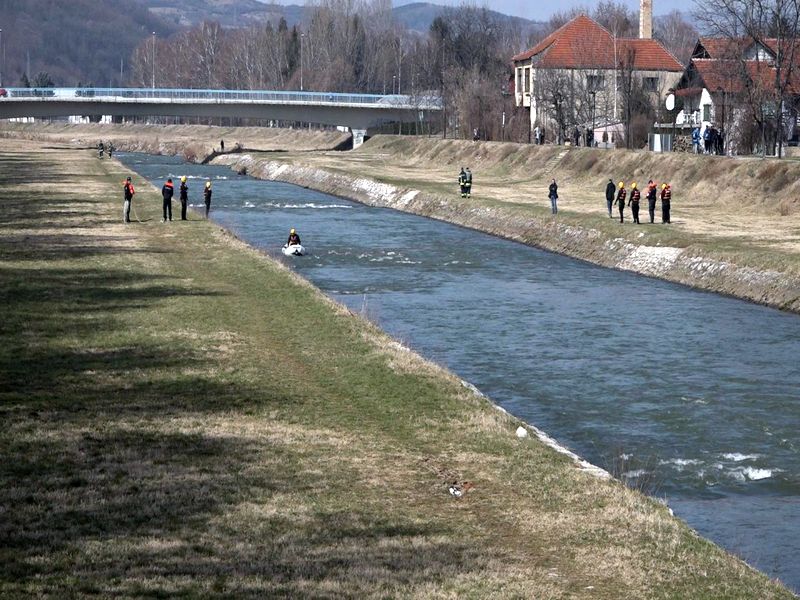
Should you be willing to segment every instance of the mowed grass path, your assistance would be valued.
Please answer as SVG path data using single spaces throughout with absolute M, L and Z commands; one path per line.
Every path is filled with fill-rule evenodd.
M 368 597 L 685 598 L 789 598 L 786 590 L 694 534 L 659 505 L 612 481 L 599 480 L 534 439 L 518 440 L 513 432 L 519 424 L 467 390 L 455 377 L 409 353 L 371 326 L 330 301 L 285 269 L 193 214 L 189 222 L 160 223 L 160 195 L 137 177 L 136 213 L 145 222 L 121 223 L 122 166 L 86 151 L 43 147 L 34 142 L 13 141 L 0 156 L 0 342 L 0 596 Z M 458 500 L 448 493 L 448 484 L 469 481 L 473 487 Z

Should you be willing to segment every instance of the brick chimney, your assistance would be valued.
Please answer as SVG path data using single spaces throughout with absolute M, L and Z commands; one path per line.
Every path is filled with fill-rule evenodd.
M 651 39 L 652 37 L 653 22 L 652 11 L 652 0 L 640 0 L 640 13 L 639 36 L 640 39 Z

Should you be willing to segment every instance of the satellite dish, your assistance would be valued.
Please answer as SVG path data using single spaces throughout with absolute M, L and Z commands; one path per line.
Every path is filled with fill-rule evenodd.
M 666 99 L 665 103 L 667 111 L 672 111 L 675 107 L 675 95 L 671 93 L 666 97 Z

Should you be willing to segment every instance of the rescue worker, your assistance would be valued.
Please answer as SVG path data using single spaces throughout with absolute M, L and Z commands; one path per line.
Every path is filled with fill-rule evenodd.
M 124 196 L 123 215 L 123 219 L 124 223 L 130 223 L 130 212 L 132 199 L 135 193 L 134 187 L 131 180 L 129 175 L 124 183 Z
M 612 179 L 609 179 L 605 192 L 607 204 L 608 216 L 613 219 L 612 210 L 613 204 L 616 187 Z
M 113 152 L 115 148 L 114 147 L 112 142 L 110 141 L 108 144 L 107 149 L 108 157 L 111 158 L 113 157 Z
M 173 183 L 171 178 L 168 178 L 161 191 L 163 200 L 163 215 L 162 222 L 166 222 L 167 220 L 172 221 L 172 200 L 174 192 Z
M 301 241 L 299 236 L 294 228 L 292 228 L 287 241 L 287 245 L 291 246 L 292 245 L 301 245 Z
M 469 167 L 467 167 L 465 173 L 465 178 L 466 196 L 469 198 L 471 195 L 472 178 L 472 174 Z
M 466 174 L 463 166 L 459 174 L 458 181 L 462 198 L 465 198 L 467 194 L 466 187 Z
M 220 151 L 223 152 L 225 151 L 225 145 L 224 140 L 221 140 L 220 143 Z
M 648 185 L 647 194 L 649 216 L 651 225 L 654 221 L 656 202 L 657 186 L 652 180 L 649 180 Z
M 549 197 L 551 204 L 551 210 L 552 214 L 557 214 L 557 202 L 558 196 L 557 189 L 558 191 L 558 186 L 555 179 L 552 179 L 549 188 Z
M 212 194 L 212 186 L 211 181 L 207 181 L 205 185 L 204 193 L 205 211 L 205 218 L 208 219 L 210 209 Z
M 627 193 L 624 182 L 620 181 L 618 185 L 618 191 L 617 196 L 615 202 L 618 206 L 620 217 L 620 223 L 623 223 L 624 219 L 624 215 L 625 201 Z
M 633 216 L 633 222 L 637 224 L 639 223 L 639 204 L 641 195 L 636 183 L 634 182 L 631 187 L 631 196 L 629 202 L 629 207 L 631 207 Z
M 98 145 L 98 156 L 101 160 L 103 158 L 105 147 L 102 141 L 100 141 Z
M 662 212 L 662 223 L 671 223 L 670 219 L 671 197 L 671 186 L 667 183 L 663 183 L 661 192 Z
M 188 220 L 186 215 L 187 211 L 188 195 L 188 187 L 186 183 L 187 179 L 187 176 L 181 176 L 181 182 L 179 192 L 179 197 L 181 204 L 181 220 Z

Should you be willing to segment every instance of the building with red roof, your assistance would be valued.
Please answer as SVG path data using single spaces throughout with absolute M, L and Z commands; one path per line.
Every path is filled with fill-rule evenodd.
M 676 84 L 684 69 L 682 64 L 658 41 L 651 38 L 652 26 L 652 6 L 650 0 L 642 0 L 640 38 L 620 38 L 586 15 L 579 15 L 529 49 L 512 57 L 515 69 L 515 101 L 517 106 L 530 107 L 530 125 L 532 130 L 538 126 L 548 130 L 547 141 L 561 141 L 566 129 L 597 127 L 619 122 L 626 89 L 631 90 L 633 81 L 652 97 L 653 102 L 658 101 Z
M 789 41 L 781 41 L 780 53 L 778 40 L 766 39 L 760 42 L 749 38 L 732 39 L 726 38 L 700 38 L 695 46 L 692 57 L 676 87 L 676 97 L 683 103 L 675 124 L 684 127 L 699 128 L 701 139 L 706 138 L 705 131 L 711 128 L 722 132 L 724 141 L 723 151 L 727 153 L 750 153 L 763 141 L 762 134 L 754 135 L 753 128 L 756 124 L 752 110 L 760 111 L 764 107 L 777 106 L 779 93 L 776 87 L 776 80 L 785 88 L 783 107 L 785 128 L 783 140 L 797 139 L 797 105 L 800 98 L 800 73 L 795 65 L 800 57 L 800 42 L 794 48 Z M 784 67 L 779 80 L 776 69 L 779 54 Z M 774 135 L 774 127 L 767 123 L 772 130 L 767 137 Z

